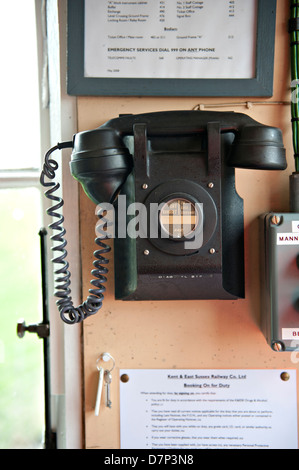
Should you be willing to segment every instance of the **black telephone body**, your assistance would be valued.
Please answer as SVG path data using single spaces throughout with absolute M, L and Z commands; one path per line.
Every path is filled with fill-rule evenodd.
M 93 130 L 81 132 L 75 135 L 72 142 L 71 173 L 81 184 L 88 197 L 96 204 L 113 203 L 115 210 L 114 262 L 115 266 L 115 298 L 126 300 L 236 299 L 244 297 L 244 240 L 243 201 L 237 193 L 235 187 L 235 168 L 270 170 L 283 170 L 287 167 L 281 129 L 263 125 L 244 114 L 231 112 L 187 111 L 168 111 L 135 115 L 122 115 Z M 147 223 L 145 236 L 131 237 L 118 237 L 118 221 L 124 210 L 119 204 L 120 196 L 124 194 L 127 206 L 138 201 L 146 210 Z M 183 206 L 186 201 L 191 208 L 198 208 L 192 234 L 178 236 L 170 231 L 166 237 L 161 214 L 165 208 L 173 212 Z M 185 243 L 192 240 L 192 236 L 200 241 L 200 245 Z M 127 225 L 132 219 L 132 214 L 125 213 Z M 154 225 L 156 230 L 153 238 L 150 230 Z M 151 207 L 158 209 L 151 212 Z

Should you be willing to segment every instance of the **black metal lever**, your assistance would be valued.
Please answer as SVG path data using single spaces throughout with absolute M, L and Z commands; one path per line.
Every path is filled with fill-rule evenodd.
M 37 334 L 39 338 L 45 338 L 49 336 L 49 323 L 29 324 L 28 327 L 23 319 L 22 319 L 18 321 L 17 326 L 17 334 L 19 338 L 23 338 L 26 332 L 32 333 L 36 333 Z
M 42 322 L 37 324 L 32 324 L 26 325 L 24 320 L 22 318 L 17 324 L 17 335 L 19 338 L 23 338 L 26 332 L 37 334 L 39 338 L 43 339 L 44 378 L 45 392 L 45 449 L 56 449 L 56 433 L 52 430 L 51 419 L 51 396 L 50 373 L 50 367 L 49 338 L 50 334 L 48 306 L 47 281 L 47 268 L 46 264 L 47 260 L 46 240 L 47 232 L 44 228 L 39 231 L 40 240 L 42 287 Z

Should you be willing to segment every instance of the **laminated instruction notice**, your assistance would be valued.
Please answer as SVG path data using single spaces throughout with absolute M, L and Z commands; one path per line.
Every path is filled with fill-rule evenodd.
M 145 1 L 135 0 L 85 0 L 84 77 L 111 78 L 152 78 L 223 79 L 250 79 L 255 77 L 256 29 L 257 25 L 257 0 L 149 0 Z
M 205 448 L 226 449 L 298 449 L 296 370 L 160 370 L 120 370 L 120 421 L 121 449 L 198 449 Z

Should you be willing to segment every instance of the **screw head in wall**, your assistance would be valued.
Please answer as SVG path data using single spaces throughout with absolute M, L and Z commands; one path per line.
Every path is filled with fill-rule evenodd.
M 272 224 L 275 225 L 279 225 L 279 224 L 281 220 L 281 218 L 277 215 L 273 215 L 271 219 Z
M 123 383 L 127 383 L 129 381 L 129 377 L 128 374 L 122 374 L 120 378 Z
M 280 376 L 281 378 L 281 380 L 286 381 L 288 381 L 290 378 L 290 376 L 288 372 L 282 372 Z

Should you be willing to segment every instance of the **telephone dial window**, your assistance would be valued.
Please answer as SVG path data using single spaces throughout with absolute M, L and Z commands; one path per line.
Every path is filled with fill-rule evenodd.
M 199 221 L 199 213 L 194 203 L 189 200 L 181 198 L 172 198 L 164 203 L 160 211 L 159 218 L 161 228 L 165 235 L 173 239 L 180 239 L 188 237 L 193 234 L 194 231 L 198 225 Z

